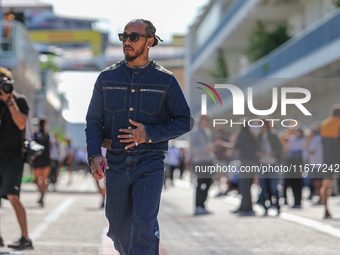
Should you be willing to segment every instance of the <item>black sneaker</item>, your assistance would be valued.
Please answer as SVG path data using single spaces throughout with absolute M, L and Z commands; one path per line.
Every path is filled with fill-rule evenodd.
M 0 239 L 0 247 L 4 247 L 4 243 L 2 237 Z
M 33 249 L 33 246 L 31 240 L 27 240 L 25 237 L 21 237 L 21 239 L 20 239 L 16 242 L 12 244 L 8 245 L 8 248 L 16 249 L 16 250 Z

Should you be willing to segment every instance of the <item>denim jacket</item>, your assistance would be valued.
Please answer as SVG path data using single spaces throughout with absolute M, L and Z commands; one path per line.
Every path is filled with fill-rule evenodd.
M 127 144 L 119 141 L 118 135 L 123 133 L 119 132 L 119 129 L 126 128 L 131 129 L 136 128 L 128 121 L 131 119 L 144 125 L 147 137 L 146 142 L 128 150 L 143 151 L 166 151 L 168 147 L 168 140 L 178 137 L 191 130 L 193 126 L 193 120 L 191 116 L 189 107 L 179 84 L 174 75 L 170 72 L 151 60 L 148 65 L 142 68 L 131 68 L 122 60 L 101 72 L 95 84 L 91 101 L 88 110 L 86 118 L 87 125 L 85 130 L 87 139 L 88 158 L 101 155 L 101 146 L 108 149 L 124 151 Z

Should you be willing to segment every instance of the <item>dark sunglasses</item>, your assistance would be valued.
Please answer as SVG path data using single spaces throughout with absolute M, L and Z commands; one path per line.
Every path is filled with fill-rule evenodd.
M 137 42 L 139 39 L 139 37 L 143 37 L 148 38 L 148 36 L 147 35 L 143 35 L 136 32 L 132 32 L 131 34 L 124 33 L 120 33 L 118 34 L 119 40 L 125 42 L 129 37 L 132 42 Z

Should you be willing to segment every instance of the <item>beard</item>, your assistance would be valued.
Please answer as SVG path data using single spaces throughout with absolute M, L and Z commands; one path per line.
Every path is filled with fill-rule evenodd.
M 125 54 L 125 59 L 127 62 L 131 62 L 133 61 L 144 53 L 145 49 L 145 46 L 147 41 L 145 39 L 145 43 L 138 49 L 134 55 L 129 55 Z

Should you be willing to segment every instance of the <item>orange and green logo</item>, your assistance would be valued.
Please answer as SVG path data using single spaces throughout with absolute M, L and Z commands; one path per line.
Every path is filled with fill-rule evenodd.
M 200 82 L 196 82 L 198 83 L 205 86 L 211 90 L 217 97 L 218 98 L 221 105 L 222 107 L 222 102 L 220 97 L 216 90 L 211 86 L 207 84 Z M 202 90 L 208 94 L 213 100 L 215 104 L 216 105 L 217 105 L 216 101 L 212 93 L 208 90 L 204 88 L 198 87 L 197 88 Z

